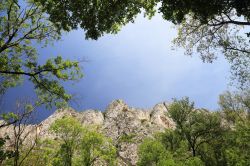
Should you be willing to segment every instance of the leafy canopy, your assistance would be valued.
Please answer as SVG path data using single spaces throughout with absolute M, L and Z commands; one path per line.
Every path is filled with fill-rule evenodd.
M 67 0 L 63 1 L 57 0 L 35 0 L 38 2 L 44 7 L 46 11 L 49 15 L 49 19 L 55 24 L 58 29 L 62 29 L 68 31 L 80 27 L 86 31 L 86 38 L 97 39 L 105 33 L 117 33 L 121 26 L 134 21 L 135 17 L 144 10 L 146 15 L 150 17 L 154 14 L 157 2 L 154 0 L 142 0 L 124 1 L 114 0 L 116 1 L 104 0 Z

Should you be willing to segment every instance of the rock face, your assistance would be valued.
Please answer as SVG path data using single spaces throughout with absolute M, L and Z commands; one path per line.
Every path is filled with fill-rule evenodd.
M 65 116 L 72 116 L 76 118 L 84 125 L 95 125 L 99 126 L 101 132 L 105 134 L 108 137 L 112 139 L 118 150 L 119 161 L 119 165 L 135 165 L 138 159 L 137 152 L 137 147 L 145 137 L 151 137 L 154 133 L 163 131 L 167 128 L 174 128 L 175 125 L 171 118 L 169 118 L 167 114 L 168 113 L 165 102 L 158 104 L 154 107 L 152 109 L 146 110 L 135 108 L 130 107 L 125 103 L 121 100 L 115 100 L 110 104 L 104 112 L 93 110 L 88 110 L 81 112 L 77 112 L 70 108 L 62 110 L 57 111 L 39 124 L 34 126 L 36 132 L 40 137 L 45 138 L 54 138 L 54 136 L 49 130 L 50 125 L 57 119 L 59 119 Z M 0 131 L 0 137 L 9 130 L 4 130 Z
M 111 137 L 117 146 L 119 154 L 121 160 L 119 165 L 135 165 L 138 159 L 137 150 L 138 144 L 140 144 L 143 138 L 151 136 L 153 133 L 163 131 L 167 128 L 173 128 L 174 124 L 171 119 L 167 115 L 167 109 L 163 104 L 159 104 L 150 110 L 144 110 L 140 109 L 132 108 L 127 105 L 121 100 L 116 100 L 109 105 L 104 113 L 105 116 L 103 126 L 102 125 L 103 130 L 107 136 Z M 121 141 L 123 137 L 129 137 L 132 141 Z

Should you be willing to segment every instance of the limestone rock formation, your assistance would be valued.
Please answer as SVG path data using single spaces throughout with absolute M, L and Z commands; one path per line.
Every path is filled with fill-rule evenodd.
M 108 137 L 112 139 L 118 151 L 119 161 L 119 165 L 135 165 L 138 159 L 137 152 L 137 148 L 144 138 L 152 136 L 154 133 L 163 131 L 167 128 L 174 128 L 175 125 L 171 118 L 168 117 L 168 113 L 167 108 L 165 103 L 158 104 L 151 109 L 146 110 L 137 108 L 129 107 L 124 101 L 120 100 L 116 100 L 108 105 L 107 109 L 103 112 L 98 111 L 94 110 L 88 110 L 80 112 L 75 111 L 71 108 L 69 108 L 57 111 L 39 124 L 37 125 L 33 125 L 33 132 L 35 132 L 42 138 L 52 138 L 56 137 L 49 130 L 50 125 L 57 119 L 59 119 L 65 116 L 72 116 L 76 118 L 84 125 L 92 125 L 99 126 L 100 132 L 104 133 Z M 3 128 L 0 132 L 0 137 L 5 134 L 12 131 Z M 31 128 L 32 126 L 28 127 Z

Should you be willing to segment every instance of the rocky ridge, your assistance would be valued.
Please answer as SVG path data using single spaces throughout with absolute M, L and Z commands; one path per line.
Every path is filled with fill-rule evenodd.
M 137 152 L 137 147 L 141 142 L 143 138 L 152 136 L 155 132 L 159 132 L 163 131 L 167 128 L 171 129 L 175 127 L 175 125 L 171 118 L 168 117 L 167 112 L 166 104 L 162 103 L 155 105 L 152 109 L 148 109 L 148 110 L 130 107 L 122 100 L 116 100 L 109 104 L 104 112 L 93 110 L 87 110 L 80 112 L 78 112 L 70 108 L 59 110 L 57 111 L 39 124 L 33 125 L 34 129 L 33 136 L 35 132 L 39 137 L 44 138 L 55 138 L 55 135 L 48 130 L 50 126 L 56 119 L 60 119 L 64 116 L 72 116 L 76 118 L 80 121 L 82 125 L 92 125 L 99 126 L 100 131 L 113 140 L 118 150 L 119 161 L 119 165 L 135 165 L 138 159 Z M 6 134 L 9 134 L 9 130 L 7 128 L 3 128 L 0 132 L 0 137 Z M 121 137 L 128 136 L 132 139 L 129 142 L 121 141 Z

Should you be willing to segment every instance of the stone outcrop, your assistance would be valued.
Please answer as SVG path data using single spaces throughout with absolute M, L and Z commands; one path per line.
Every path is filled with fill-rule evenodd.
M 129 107 L 124 101 L 120 100 L 115 100 L 110 104 L 104 112 L 93 110 L 88 110 L 80 112 L 74 111 L 73 109 L 69 108 L 57 111 L 39 124 L 37 125 L 33 125 L 33 132 L 35 132 L 42 138 L 54 138 L 55 136 L 50 132 L 49 127 L 56 119 L 60 119 L 64 116 L 72 116 L 76 118 L 80 121 L 82 125 L 92 125 L 99 126 L 100 131 L 113 140 L 114 143 L 118 150 L 119 161 L 119 165 L 135 165 L 138 159 L 137 152 L 137 148 L 144 138 L 152 136 L 154 133 L 163 131 L 167 128 L 173 128 L 176 126 L 172 120 L 168 115 L 168 111 L 165 103 L 158 104 L 151 109 L 146 110 L 142 109 Z M 0 131 L 0 137 L 10 131 L 5 128 Z M 128 142 L 128 138 L 130 139 Z

